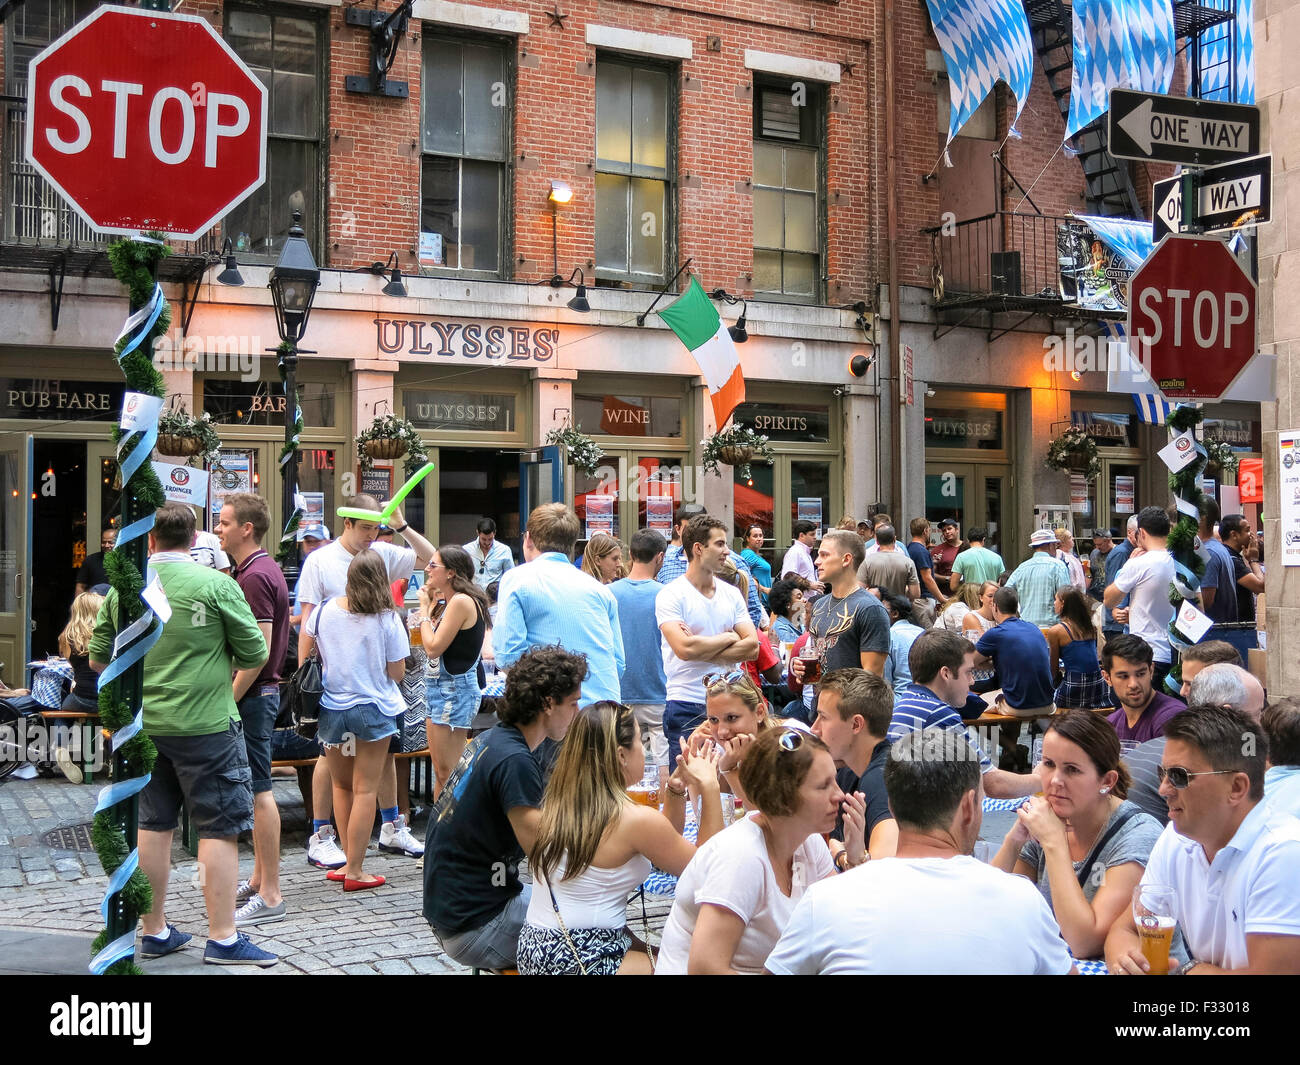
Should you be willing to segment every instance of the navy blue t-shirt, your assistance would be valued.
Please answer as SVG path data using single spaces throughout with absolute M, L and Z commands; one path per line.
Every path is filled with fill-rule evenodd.
M 1018 617 L 1007 619 L 985 633 L 976 644 L 977 653 L 995 659 L 1006 703 L 1014 709 L 1042 707 L 1051 704 L 1055 698 L 1048 642 L 1040 628 Z
M 922 590 L 922 596 L 933 600 L 934 596 L 928 589 L 924 581 L 924 575 L 923 571 L 932 569 L 933 564 L 929 549 L 914 540 L 907 544 L 907 552 L 916 567 Z

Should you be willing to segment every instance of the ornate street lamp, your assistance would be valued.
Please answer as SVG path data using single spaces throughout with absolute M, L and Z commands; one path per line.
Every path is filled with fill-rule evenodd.
M 301 211 L 294 211 L 292 225 L 276 266 L 271 271 L 269 284 L 272 294 L 279 336 L 287 349 L 281 351 L 280 359 L 285 385 L 285 446 L 292 449 L 297 419 L 295 378 L 298 356 L 298 344 L 305 334 L 320 273 L 301 225 Z M 295 510 L 297 451 L 282 467 L 283 479 L 282 515 L 286 524 Z M 286 580 L 292 590 L 298 576 L 298 548 L 296 534 L 288 546 L 283 567 Z

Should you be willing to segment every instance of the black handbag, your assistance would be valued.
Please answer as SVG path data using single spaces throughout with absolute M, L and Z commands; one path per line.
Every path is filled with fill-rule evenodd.
M 306 661 L 299 666 L 290 679 L 286 688 L 285 695 L 293 728 L 296 734 L 306 739 L 315 738 L 319 722 L 320 703 L 323 692 L 323 660 L 320 655 L 319 642 L 320 625 L 318 619 L 317 636 L 312 653 Z M 323 611 L 326 604 L 322 603 L 318 609 Z

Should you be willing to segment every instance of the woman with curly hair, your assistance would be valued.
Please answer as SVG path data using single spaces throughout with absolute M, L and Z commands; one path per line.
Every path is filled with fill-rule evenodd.
M 534 882 L 526 923 L 520 933 L 518 963 L 520 974 L 612 975 L 649 972 L 649 956 L 642 948 L 631 952 L 632 938 L 626 927 L 627 898 L 655 867 L 679 877 L 696 849 L 680 833 L 688 791 L 703 798 L 698 840 L 701 845 L 723 828 L 716 749 L 694 756 L 685 752 L 667 786 L 666 813 L 632 802 L 627 789 L 644 774 L 645 757 L 635 713 L 621 702 L 601 701 L 580 711 L 567 733 L 545 793 L 537 838 L 528 858 Z
M 773 619 L 771 627 L 772 635 L 782 643 L 791 644 L 797 640 L 802 631 L 804 608 L 804 594 L 796 579 L 785 577 L 776 581 L 771 588 L 769 595 L 769 605 Z
M 621 542 L 611 535 L 596 531 L 588 541 L 583 554 L 581 569 L 602 584 L 609 584 L 627 575 L 623 564 L 623 547 Z

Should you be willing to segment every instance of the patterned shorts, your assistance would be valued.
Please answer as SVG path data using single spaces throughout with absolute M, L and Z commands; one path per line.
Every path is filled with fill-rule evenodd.
M 574 951 L 575 946 L 581 956 L 587 975 L 616 975 L 631 942 L 625 928 L 575 928 L 569 930 L 572 948 L 559 928 L 551 929 L 525 924 L 520 933 L 517 965 L 520 975 L 581 975 Z
M 1101 673 L 1083 673 L 1072 671 L 1066 671 L 1062 682 L 1055 692 L 1055 703 L 1059 709 L 1076 708 L 1084 708 L 1091 709 L 1110 705 L 1109 689 Z

